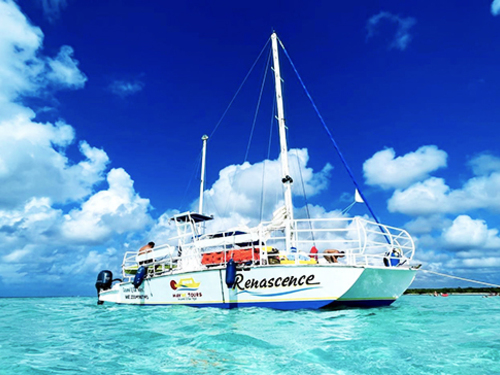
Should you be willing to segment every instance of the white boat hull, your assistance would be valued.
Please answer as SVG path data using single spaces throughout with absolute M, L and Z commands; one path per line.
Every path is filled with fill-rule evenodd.
M 112 302 L 122 304 L 147 305 L 185 305 L 197 307 L 208 307 L 229 308 L 258 306 L 279 309 L 315 309 L 325 307 L 333 303 L 351 289 L 365 270 L 364 268 L 347 266 L 299 265 L 281 266 L 254 267 L 247 270 L 238 270 L 233 288 L 229 288 L 226 284 L 226 268 L 213 269 L 184 273 L 177 273 L 148 278 L 136 289 L 131 282 L 126 282 L 115 284 L 112 289 L 100 292 L 99 300 L 105 302 Z M 190 284 L 180 280 L 191 280 Z

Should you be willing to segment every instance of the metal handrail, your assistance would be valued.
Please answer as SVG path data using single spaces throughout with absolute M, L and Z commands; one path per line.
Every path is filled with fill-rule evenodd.
M 331 248 L 346 252 L 342 262 L 354 266 L 365 266 L 381 264 L 385 259 L 389 261 L 396 258 L 403 264 L 409 262 L 413 257 L 415 250 L 415 243 L 406 230 L 378 223 L 358 217 L 351 218 L 297 219 L 293 221 L 293 246 L 297 248 L 297 255 L 301 252 L 318 258 L 322 262 L 327 254 L 323 254 L 323 250 Z M 224 251 L 223 263 L 214 265 L 223 267 L 229 259 L 227 259 L 228 250 L 235 250 L 239 248 L 236 244 L 236 236 L 229 236 L 225 233 L 214 239 L 212 246 L 209 235 L 201 240 L 194 232 L 187 231 L 180 235 L 170 238 L 179 240 L 178 248 L 182 248 L 182 255 L 178 256 L 172 252 L 167 258 L 158 261 L 153 258 L 147 265 L 152 276 L 173 272 L 185 271 L 189 269 L 193 270 L 206 268 L 202 263 L 203 254 Z M 252 249 L 252 266 L 269 266 L 269 258 L 266 249 L 270 247 L 283 250 L 286 254 L 286 236 L 283 231 L 278 229 L 266 230 L 267 223 L 263 223 L 255 234 L 257 239 L 256 244 L 243 247 Z M 137 265 L 137 252 L 125 252 L 122 266 L 124 279 L 132 276 L 125 273 L 125 268 Z M 324 248 L 317 253 L 312 254 L 309 249 L 317 245 Z M 169 245 L 162 245 L 154 250 L 168 248 L 177 249 Z M 394 248 L 401 254 L 396 257 L 391 254 Z M 258 260 L 253 249 L 259 249 Z M 299 256 L 295 256 L 296 264 L 299 264 Z

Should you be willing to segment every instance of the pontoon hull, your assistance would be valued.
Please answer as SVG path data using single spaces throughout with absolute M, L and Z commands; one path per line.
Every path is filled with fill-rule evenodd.
M 387 306 L 391 304 L 396 300 L 406 291 L 413 281 L 416 275 L 417 270 L 413 269 L 392 267 L 367 267 L 355 283 L 345 294 L 328 306 L 329 307 L 374 307 Z
M 115 284 L 111 290 L 101 291 L 99 301 L 123 304 L 148 305 L 186 305 L 196 307 L 211 307 L 226 308 L 249 307 L 264 307 L 287 310 L 292 309 L 318 309 L 331 304 L 351 289 L 363 272 L 364 268 L 347 266 L 340 267 L 301 265 L 265 267 L 254 267 L 247 270 L 238 270 L 234 287 L 230 289 L 226 284 L 226 269 L 211 269 L 186 273 L 169 274 L 145 279 L 141 286 L 136 289 L 132 283 L 127 282 Z M 192 286 L 180 280 L 192 280 Z

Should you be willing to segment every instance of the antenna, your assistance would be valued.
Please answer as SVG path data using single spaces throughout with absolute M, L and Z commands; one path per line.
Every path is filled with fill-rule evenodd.
M 199 209 L 199 213 L 203 215 L 203 199 L 204 185 L 205 175 L 206 153 L 206 144 L 209 137 L 207 135 L 203 135 L 201 139 L 202 139 L 203 143 L 202 156 L 201 177 L 200 182 L 200 188 Z

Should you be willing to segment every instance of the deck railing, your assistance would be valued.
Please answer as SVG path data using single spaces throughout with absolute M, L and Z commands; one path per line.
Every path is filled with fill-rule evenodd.
M 355 266 L 396 266 L 407 264 L 413 257 L 415 249 L 414 242 L 408 233 L 402 229 L 373 222 L 359 217 L 351 218 L 301 219 L 293 221 L 292 238 L 290 242 L 294 249 L 285 249 L 285 230 L 268 230 L 265 223 L 250 233 L 243 235 L 218 235 L 211 238 L 207 236 L 191 236 L 191 241 L 187 241 L 187 234 L 182 235 L 178 246 L 165 245 L 155 248 L 153 254 L 158 253 L 162 249 L 167 249 L 162 259 L 152 257 L 148 263 L 148 273 L 155 275 L 173 272 L 177 270 L 192 271 L 225 265 L 236 254 L 235 250 L 241 250 L 235 261 L 260 266 L 277 265 L 277 258 L 280 264 L 310 264 L 306 260 L 315 259 L 320 264 L 328 264 L 327 257 L 335 256 L 337 263 Z M 133 277 L 130 271 L 139 266 L 136 252 L 126 252 L 123 262 L 123 277 Z M 337 250 L 337 254 L 329 253 L 325 250 Z

